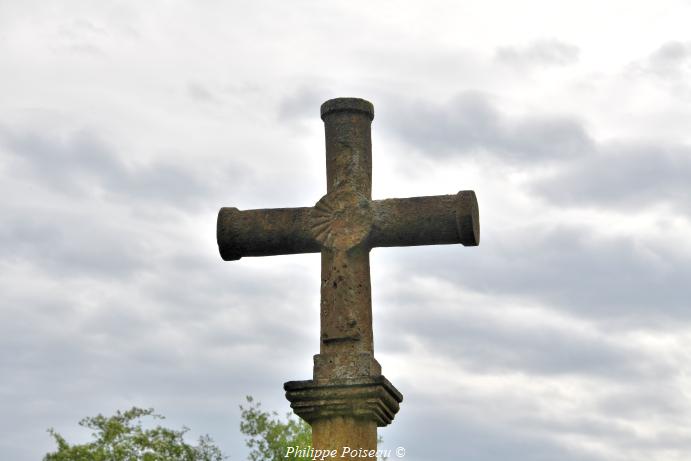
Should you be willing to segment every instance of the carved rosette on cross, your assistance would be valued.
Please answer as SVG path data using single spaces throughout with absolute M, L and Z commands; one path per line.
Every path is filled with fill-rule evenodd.
M 390 424 L 398 410 L 403 395 L 381 374 L 381 368 L 373 355 L 373 341 L 369 253 L 372 248 L 379 247 L 449 244 L 478 245 L 480 235 L 477 199 L 473 191 L 463 191 L 450 195 L 379 200 L 371 200 L 371 128 L 374 112 L 371 102 L 356 98 L 340 98 L 326 101 L 320 109 L 325 126 L 327 181 L 327 193 L 313 207 L 247 210 L 241 211 L 236 208 L 222 208 L 218 215 L 217 240 L 223 260 L 236 260 L 242 257 L 321 252 L 321 320 L 320 353 L 314 356 L 313 380 L 286 382 L 284 387 L 294 412 L 313 426 L 313 448 L 326 449 L 348 446 L 376 450 L 376 427 Z

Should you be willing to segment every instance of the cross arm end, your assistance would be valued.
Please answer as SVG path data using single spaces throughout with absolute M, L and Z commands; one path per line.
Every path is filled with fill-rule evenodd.
M 221 258 L 227 261 L 237 260 L 244 256 L 265 256 L 302 253 L 320 252 L 320 247 L 311 234 L 308 224 L 309 212 L 310 208 L 286 208 L 242 210 L 232 207 L 224 207 L 219 210 L 217 222 L 217 241 Z

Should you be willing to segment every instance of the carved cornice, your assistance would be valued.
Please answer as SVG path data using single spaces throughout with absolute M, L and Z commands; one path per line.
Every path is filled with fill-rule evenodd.
M 296 414 L 309 423 L 320 418 L 329 418 L 339 416 L 361 418 L 372 420 L 380 427 L 390 424 L 398 411 L 403 398 L 402 394 L 383 376 L 319 384 L 312 380 L 300 381 L 289 381 L 284 384 L 287 399 L 291 402 L 291 407 Z

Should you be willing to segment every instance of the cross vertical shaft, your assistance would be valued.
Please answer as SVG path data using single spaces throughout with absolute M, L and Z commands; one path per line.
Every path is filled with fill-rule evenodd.
M 369 202 L 371 198 L 372 157 L 371 150 L 371 123 L 374 115 L 372 105 L 364 100 L 348 99 L 335 99 L 322 105 L 321 114 L 325 127 L 327 186 L 327 194 L 317 205 L 313 223 L 324 240 L 321 253 L 321 297 L 320 316 L 321 322 L 320 353 L 315 362 L 314 379 L 322 382 L 369 375 L 373 359 L 373 346 L 371 292 L 369 265 L 369 250 L 364 241 L 371 222 Z

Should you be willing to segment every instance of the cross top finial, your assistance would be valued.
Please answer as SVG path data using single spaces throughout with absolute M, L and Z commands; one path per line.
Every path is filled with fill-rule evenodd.
M 325 116 L 332 112 L 343 111 L 361 112 L 368 115 L 370 121 L 372 121 L 374 117 L 374 109 L 373 104 L 366 100 L 360 98 L 344 97 L 329 100 L 323 103 L 320 110 L 322 120 L 324 120 Z

